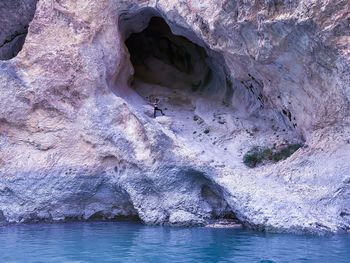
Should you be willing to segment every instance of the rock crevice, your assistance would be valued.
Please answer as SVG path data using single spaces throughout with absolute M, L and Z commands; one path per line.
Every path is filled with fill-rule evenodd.
M 35 13 L 37 0 L 28 0 L 24 1 L 12 0 L 5 0 L 0 3 L 0 20 L 2 25 L 2 29 L 0 35 L 0 60 L 8 60 L 14 58 L 21 50 L 24 44 L 26 36 L 28 32 L 28 27 L 30 22 L 33 18 Z

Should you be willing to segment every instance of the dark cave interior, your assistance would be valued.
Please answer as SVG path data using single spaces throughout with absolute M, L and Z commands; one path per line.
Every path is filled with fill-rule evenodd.
M 148 83 L 155 84 L 171 88 L 190 88 L 194 91 L 200 90 L 209 84 L 212 78 L 212 71 L 207 63 L 208 57 L 204 48 L 199 46 L 182 36 L 174 35 L 166 22 L 161 17 L 152 17 L 146 29 L 141 32 L 131 34 L 125 42 L 130 54 L 130 58 L 135 70 L 135 79 Z

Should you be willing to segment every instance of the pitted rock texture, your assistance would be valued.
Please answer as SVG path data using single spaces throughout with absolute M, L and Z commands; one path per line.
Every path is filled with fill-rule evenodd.
M 137 217 L 148 224 L 206 225 L 216 219 L 235 218 L 249 226 L 261 229 L 279 231 L 335 232 L 350 229 L 350 133 L 349 118 L 350 80 L 350 56 L 349 1 L 305 0 L 273 1 L 230 1 L 222 0 L 188 1 L 50 0 L 39 1 L 22 50 L 15 59 L 0 62 L 0 222 L 102 218 Z M 185 38 L 205 51 L 206 62 L 212 73 L 199 87 L 188 85 L 174 77 L 171 87 L 148 83 L 136 76 L 130 56 L 137 54 L 124 43 L 133 34 L 145 32 L 152 17 L 160 17 L 168 24 L 173 34 Z M 251 169 L 242 163 L 243 154 L 255 145 L 282 147 L 286 144 L 302 142 L 306 145 L 284 161 Z M 143 62 L 147 72 L 179 76 L 176 59 L 192 54 L 185 46 L 171 43 L 163 47 L 161 54 L 173 54 L 167 57 L 151 54 Z M 148 100 L 160 98 L 165 115 L 155 118 Z

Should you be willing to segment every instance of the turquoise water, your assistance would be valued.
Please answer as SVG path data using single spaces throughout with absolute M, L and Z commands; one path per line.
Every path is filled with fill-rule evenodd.
M 319 263 L 350 262 L 350 235 L 336 235 L 323 237 L 282 234 L 269 234 L 237 229 L 182 228 L 146 226 L 134 223 L 96 223 L 41 224 L 37 225 L 23 225 L 0 227 L 0 262 L 92 262 L 150 262 L 154 263 L 161 262 L 315 262 Z

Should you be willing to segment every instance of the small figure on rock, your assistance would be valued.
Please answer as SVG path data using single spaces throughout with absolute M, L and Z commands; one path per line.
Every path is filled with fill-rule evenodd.
M 153 103 L 154 111 L 154 118 L 156 118 L 156 115 L 157 111 L 161 111 L 160 112 L 163 116 L 165 115 L 162 110 L 162 109 L 159 108 L 159 100 L 160 99 L 156 98 Z

